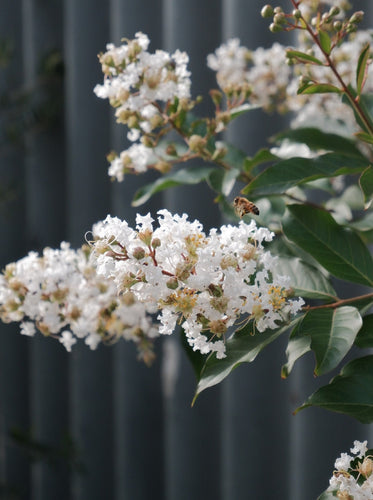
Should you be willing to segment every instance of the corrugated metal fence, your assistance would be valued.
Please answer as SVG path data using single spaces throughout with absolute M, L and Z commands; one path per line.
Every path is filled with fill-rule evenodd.
M 193 410 L 190 406 L 194 388 L 194 377 L 175 337 L 159 344 L 157 363 L 150 369 L 137 362 L 133 347 L 123 343 L 92 352 L 85 346 L 77 346 L 70 355 L 55 340 L 23 338 L 12 325 L 0 325 L 0 497 L 42 500 L 200 500 L 312 500 L 326 487 L 336 455 L 348 449 L 354 439 L 369 438 L 368 429 L 347 418 L 312 409 L 293 417 L 291 412 L 312 389 L 310 359 L 296 368 L 288 381 L 280 381 L 279 370 L 284 358 L 284 346 L 278 341 L 251 365 L 238 368 L 225 383 L 202 394 Z M 124 130 L 115 124 L 107 103 L 96 98 L 91 89 L 102 79 L 96 55 L 110 40 L 117 44 L 123 36 L 131 37 L 139 30 L 149 34 L 152 48 L 183 49 L 190 54 L 194 93 L 204 93 L 214 84 L 212 72 L 206 69 L 205 58 L 225 39 L 237 35 L 249 48 L 271 44 L 275 39 L 259 16 L 262 0 L 225 0 L 2 0 L 0 6 L 0 38 L 12 40 L 14 51 L 5 79 L 0 80 L 0 92 L 18 92 L 22 86 L 32 87 L 39 81 L 37 71 L 41 58 L 55 49 L 61 51 L 65 69 L 63 83 L 57 84 L 56 104 L 63 97 L 62 112 L 44 132 L 28 131 L 24 143 L 0 144 L 0 185 L 11 194 L 2 201 L 0 213 L 1 235 L 0 262 L 2 266 L 26 254 L 31 249 L 40 250 L 45 246 L 56 246 L 64 239 L 79 247 L 92 223 L 111 213 L 133 222 L 135 210 L 129 206 L 134 191 L 145 179 L 128 177 L 122 185 L 109 183 L 105 156 L 112 147 L 123 148 Z M 212 208 L 211 195 L 198 186 L 172 191 L 141 208 L 143 213 L 166 206 L 173 211 L 185 211 L 201 220 L 206 227 L 219 225 L 219 214 Z M 232 129 L 230 138 L 249 153 L 254 153 L 280 125 L 271 118 L 251 114 Z M 361 1 L 355 7 L 368 7 L 370 3 Z

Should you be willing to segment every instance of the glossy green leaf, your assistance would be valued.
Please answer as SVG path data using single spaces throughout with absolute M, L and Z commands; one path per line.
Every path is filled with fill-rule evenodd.
M 363 119 L 358 112 L 357 114 L 354 104 L 355 100 L 358 96 L 356 90 L 349 84 L 348 89 L 353 99 L 353 102 L 345 93 L 342 98 L 342 102 L 350 106 L 354 113 L 356 121 L 361 128 L 366 134 L 366 142 L 370 142 L 368 138 L 372 137 L 373 122 L 372 118 L 373 114 L 373 94 L 361 94 L 359 97 L 359 105 L 360 109 L 364 115 L 365 119 Z M 363 140 L 364 135 L 359 137 Z
M 286 57 L 289 58 L 295 58 L 298 62 L 307 63 L 312 63 L 314 64 L 323 66 L 324 64 L 322 61 L 315 57 L 309 54 L 300 51 L 289 49 L 287 50 L 286 51 Z
M 306 84 L 298 89 L 297 94 L 306 95 L 312 94 L 331 93 L 341 93 L 341 90 L 337 87 L 331 84 Z
M 329 55 L 331 51 L 331 41 L 330 37 L 326 31 L 320 30 L 319 33 L 319 39 L 321 47 L 325 53 Z
M 343 306 L 345 307 L 316 309 L 308 311 L 293 331 L 290 338 L 287 350 L 288 362 L 283 368 L 282 373 L 286 375 L 289 374 L 295 361 L 311 349 L 315 353 L 316 363 L 314 371 L 315 375 L 319 376 L 333 370 L 342 360 L 352 347 L 356 336 L 362 325 L 362 320 L 358 310 L 350 306 Z
M 373 314 L 367 314 L 363 319 L 363 324 L 355 340 L 355 345 L 361 348 L 373 348 Z
M 286 236 L 298 246 L 309 253 L 326 269 L 335 276 L 340 279 L 370 286 L 373 286 L 373 262 L 371 254 L 358 235 L 351 230 L 337 224 L 331 215 L 326 211 L 303 205 L 290 205 L 288 209 L 288 213 L 283 222 L 283 229 Z
M 268 149 L 260 149 L 255 155 L 254 157 L 250 158 L 246 158 L 244 168 L 246 172 L 251 172 L 254 167 L 279 159 L 276 155 L 272 154 Z
M 287 139 L 293 142 L 305 144 L 312 150 L 324 150 L 364 158 L 362 154 L 356 146 L 354 142 L 345 137 L 330 133 L 324 132 L 316 128 L 305 127 L 303 128 L 291 129 L 276 135 L 274 138 L 275 141 L 280 141 L 284 139 Z
M 212 169 L 211 167 L 190 167 L 188 168 L 182 169 L 160 178 L 155 181 L 140 188 L 135 194 L 135 195 L 131 205 L 136 207 L 142 205 L 147 201 L 155 194 L 164 190 L 180 185 L 197 184 L 207 179 L 211 175 Z
M 373 197 L 373 169 L 370 165 L 368 168 L 364 170 L 360 177 L 359 181 L 360 187 L 363 193 L 364 197 L 364 203 L 366 208 L 369 207 L 372 201 Z
M 292 323 L 280 327 L 274 330 L 267 330 L 264 332 L 256 332 L 253 336 L 253 321 L 251 321 L 243 328 L 235 332 L 226 342 L 226 357 L 222 359 L 217 359 L 215 354 L 211 354 L 208 358 L 201 372 L 193 402 L 194 403 L 200 393 L 206 389 L 220 383 L 236 368 L 242 363 L 252 362 L 264 347 L 273 341 L 290 328 L 300 319 L 296 318 Z
M 365 424 L 373 423 L 373 355 L 368 355 L 366 357 L 355 359 L 344 366 L 339 375 L 333 378 L 329 384 L 322 387 L 309 397 L 305 403 L 296 410 L 296 413 L 301 410 L 311 406 L 315 406 L 350 416 Z
M 221 169 L 212 169 L 210 174 L 207 179 L 207 181 L 211 188 L 217 192 L 222 194 L 225 196 L 229 196 L 236 182 L 237 178 L 240 174 L 240 170 L 236 169 L 225 170 Z
M 359 56 L 357 65 L 356 78 L 356 82 L 357 94 L 360 95 L 362 91 L 367 75 L 368 67 L 368 63 L 370 56 L 370 45 L 368 42 L 363 48 Z
M 225 147 L 227 151 L 223 159 L 224 163 L 228 164 L 232 168 L 242 171 L 245 169 L 245 163 L 247 158 L 247 154 L 243 151 L 239 149 L 228 143 L 224 143 L 224 147 Z
M 373 136 L 367 133 L 363 132 L 357 132 L 356 134 L 355 132 L 355 137 L 360 140 L 369 144 L 373 144 Z
M 242 190 L 246 194 L 252 194 L 256 196 L 279 194 L 285 193 L 288 189 L 300 184 L 308 182 L 316 179 L 328 177 L 334 177 L 343 174 L 351 174 L 361 172 L 367 167 L 368 163 L 367 159 L 356 157 L 352 157 L 337 153 L 329 153 L 315 158 L 294 158 L 283 160 L 269 167 L 261 173 Z
M 229 111 L 231 118 L 234 119 L 241 115 L 246 113 L 249 111 L 260 108 L 260 106 L 255 104 L 252 104 L 246 103 L 242 105 L 234 108 Z
M 329 281 L 318 269 L 302 261 L 301 259 L 292 257 L 278 257 L 276 263 L 276 272 L 280 275 L 285 275 L 291 277 L 291 287 L 293 288 L 295 296 L 299 296 L 310 299 L 320 299 L 328 301 L 336 300 L 336 293 Z

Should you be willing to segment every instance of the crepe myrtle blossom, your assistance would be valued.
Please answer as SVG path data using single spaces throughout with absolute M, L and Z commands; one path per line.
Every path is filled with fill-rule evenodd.
M 59 249 L 45 248 L 41 256 L 31 251 L 26 257 L 7 265 L 0 277 L 0 317 L 3 322 L 20 322 L 20 333 L 32 337 L 38 329 L 43 335 L 58 339 L 69 352 L 78 339 L 83 339 L 91 349 L 95 349 L 100 342 L 113 342 L 122 337 L 137 344 L 139 355 L 145 362 L 150 363 L 153 358 L 152 339 L 158 335 L 158 329 L 154 325 L 145 303 L 138 302 L 131 291 L 119 296 L 113 282 L 98 275 L 89 260 L 90 248 L 86 245 L 80 250 L 72 250 L 67 243 L 62 243 Z
M 94 91 L 98 97 L 109 99 L 110 103 L 115 109 L 115 115 L 118 122 L 126 125 L 129 129 L 127 137 L 131 142 L 142 141 L 122 153 L 117 160 L 115 155 L 111 158 L 110 175 L 119 181 L 123 180 L 124 173 L 129 172 L 138 173 L 144 171 L 144 166 L 154 152 L 154 146 L 156 131 L 168 125 L 171 113 L 175 120 L 178 112 L 184 112 L 190 105 L 190 89 L 191 85 L 190 74 L 187 65 L 189 60 L 187 54 L 178 50 L 171 54 L 162 50 L 158 50 L 154 53 L 148 52 L 149 38 L 145 34 L 138 32 L 133 40 L 125 39 L 123 44 L 119 46 L 108 44 L 106 52 L 99 55 L 99 59 L 105 76 L 104 83 L 95 86 Z M 172 113 L 168 112 L 173 104 Z
M 255 322 L 255 331 L 262 332 L 267 329 L 274 329 L 299 311 L 304 303 L 302 299 L 290 299 L 291 293 L 289 278 L 276 274 L 276 259 L 263 248 L 263 242 L 271 241 L 274 235 L 267 228 L 257 228 L 253 220 L 249 225 L 241 221 L 238 226 L 224 225 L 218 230 L 213 228 L 207 236 L 199 220 L 189 221 L 187 215 L 172 215 L 167 209 L 158 211 L 158 228 L 153 226 L 154 221 L 150 215 L 137 215 L 135 230 L 117 217 L 108 216 L 105 220 L 94 225 L 91 260 L 99 275 L 114 282 L 120 295 L 131 292 L 139 302 L 147 304 L 149 311 L 158 313 L 161 334 L 168 335 L 173 333 L 177 324 L 181 324 L 191 347 L 205 354 L 215 351 L 217 358 L 225 357 L 225 335 L 230 327 L 238 323 L 242 324 L 253 318 Z
M 353 112 L 348 105 L 342 102 L 338 94 L 299 95 L 297 92 L 299 87 L 299 76 L 305 76 L 311 81 L 326 83 L 339 87 L 339 83 L 328 65 L 300 65 L 294 64 L 288 66 L 286 52 L 288 48 L 276 42 L 269 48 L 260 47 L 252 51 L 241 45 L 240 40 L 235 38 L 224 43 L 212 54 L 207 56 L 207 66 L 216 72 L 217 82 L 222 89 L 231 89 L 238 85 L 243 85 L 250 89 L 248 100 L 251 104 L 261 106 L 266 112 L 293 113 L 294 117 L 291 123 L 292 128 L 314 126 L 328 132 L 338 133 L 349 137 L 358 130 Z M 359 56 L 364 46 L 372 41 L 372 30 L 359 30 L 348 37 L 344 42 L 333 49 L 332 59 L 344 81 L 348 84 L 354 84 L 356 76 L 355 74 Z M 310 41 L 301 30 L 295 50 L 306 52 L 310 49 Z M 368 76 L 365 86 L 365 92 L 373 92 L 373 80 Z M 324 60 L 319 48 L 312 45 L 315 57 Z M 318 2 L 309 2 L 308 8 L 314 8 Z M 301 7 L 305 7 L 303 1 Z
M 354 441 L 354 446 L 350 450 L 352 454 L 342 453 L 340 457 L 335 461 L 335 467 L 328 491 L 336 493 L 337 498 L 349 500 L 349 499 L 360 500 L 369 500 L 373 498 L 373 459 L 372 450 L 368 450 L 367 445 L 367 441 L 362 442 Z

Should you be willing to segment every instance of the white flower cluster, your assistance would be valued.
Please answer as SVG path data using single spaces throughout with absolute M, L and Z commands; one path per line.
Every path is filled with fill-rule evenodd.
M 126 222 L 110 216 L 93 226 L 92 258 L 99 274 L 115 282 L 120 294 L 130 291 L 153 312 L 159 311 L 160 334 L 172 334 L 177 323 L 181 323 L 189 343 L 193 348 L 204 354 L 215 351 L 217 358 L 226 357 L 224 340 L 227 330 L 238 321 L 255 320 L 255 327 L 259 332 L 276 328 L 299 310 L 304 303 L 302 299 L 290 300 L 289 277 L 276 275 L 276 259 L 263 249 L 262 242 L 272 240 L 273 234 L 267 228 L 257 228 L 254 221 L 246 225 L 242 220 L 238 226 L 224 225 L 219 230 L 213 228 L 207 236 L 198 220 L 189 221 L 187 215 L 173 215 L 165 209 L 158 212 L 159 226 L 154 229 L 151 215 L 137 216 L 136 229 L 130 228 Z
M 207 63 L 210 68 L 217 72 L 217 82 L 223 88 L 235 85 L 239 82 L 251 88 L 249 101 L 262 107 L 269 112 L 275 111 L 282 113 L 291 111 L 296 115 L 291 125 L 293 128 L 301 126 L 313 126 L 321 128 L 327 132 L 332 132 L 350 136 L 356 129 L 356 123 L 352 111 L 347 104 L 343 103 L 339 95 L 330 93 L 313 95 L 297 95 L 299 84 L 299 65 L 289 66 L 286 62 L 286 47 L 275 42 L 268 50 L 261 47 L 253 51 L 241 46 L 239 40 L 235 38 L 220 46 L 215 53 L 208 56 Z M 346 83 L 354 84 L 356 77 L 356 69 L 358 58 L 363 47 L 372 40 L 372 32 L 368 30 L 362 30 L 355 33 L 333 50 L 332 55 L 333 60 Z M 340 86 L 329 67 L 317 65 L 307 65 L 307 76 L 310 80 Z M 309 48 L 308 41 L 299 39 L 296 50 L 308 52 Z M 366 92 L 373 92 L 373 79 L 368 77 L 365 87 Z M 316 51 L 315 56 L 323 59 L 322 55 Z M 300 73 L 306 73 L 303 64 Z
M 153 132 L 159 128 L 167 125 L 170 113 L 170 106 L 179 101 L 190 100 L 190 73 L 187 68 L 188 60 L 187 54 L 178 50 L 171 54 L 162 50 L 158 50 L 154 53 L 148 53 L 149 38 L 145 34 L 138 32 L 133 40 L 128 40 L 122 45 L 117 47 L 112 44 L 107 44 L 107 51 L 99 56 L 105 78 L 104 83 L 95 87 L 94 91 L 99 98 L 109 98 L 111 105 L 115 108 L 117 121 L 129 127 L 128 139 L 133 142 L 142 138 L 142 142 L 136 144 L 113 159 L 108 174 L 122 182 L 125 173 L 130 171 L 136 173 L 143 172 L 155 154 L 151 138 Z M 142 133 L 146 136 L 145 141 Z
M 147 362 L 151 361 L 153 356 L 151 339 L 158 335 L 158 329 L 153 324 L 145 303 L 139 303 L 131 292 L 119 296 L 113 282 L 98 275 L 89 260 L 90 249 L 86 246 L 78 250 L 71 249 L 68 243 L 62 243 L 59 249 L 45 248 L 41 257 L 35 252 L 30 252 L 26 257 L 7 265 L 0 277 L 0 317 L 3 322 L 20 322 L 21 333 L 30 336 L 34 335 L 37 328 L 43 335 L 58 339 L 69 352 L 80 337 L 91 349 L 95 349 L 100 342 L 113 342 L 122 337 L 137 344 L 140 356 Z
M 368 450 L 367 445 L 367 441 L 362 442 L 354 441 L 354 447 L 350 450 L 354 457 L 344 452 L 335 462 L 335 470 L 331 479 L 328 491 L 336 492 L 338 498 L 347 500 L 351 499 L 358 500 L 371 500 L 373 497 L 373 457 Z

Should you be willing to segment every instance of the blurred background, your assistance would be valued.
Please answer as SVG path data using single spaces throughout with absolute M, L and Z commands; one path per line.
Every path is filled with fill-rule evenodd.
M 50 500 L 313 500 L 327 487 L 336 456 L 352 447 L 353 441 L 372 438 L 372 429 L 348 418 L 317 409 L 308 409 L 293 417 L 292 412 L 312 391 L 331 378 L 312 380 L 313 359 L 309 357 L 297 365 L 288 380 L 280 380 L 280 369 L 285 359 L 286 338 L 277 340 L 250 365 L 242 365 L 222 384 L 203 393 L 191 409 L 195 385 L 194 375 L 182 350 L 178 336 L 158 341 L 156 362 L 150 369 L 136 360 L 135 347 L 123 341 L 112 347 L 102 346 L 92 353 L 86 345 L 76 345 L 70 355 L 58 342 L 38 336 L 32 339 L 19 335 L 18 326 L 0 324 L 0 499 Z M 2 267 L 34 250 L 58 246 L 62 239 L 79 248 L 92 224 L 110 214 L 125 218 L 133 225 L 136 211 L 145 214 L 166 207 L 175 212 L 186 212 L 203 222 L 205 229 L 222 224 L 210 192 L 202 186 L 178 188 L 156 197 L 135 211 L 130 205 L 135 190 L 152 177 L 127 177 L 122 184 L 112 183 L 107 174 L 106 154 L 112 149 L 125 150 L 126 129 L 116 124 L 108 102 L 96 98 L 92 88 L 103 80 L 97 55 L 109 41 L 119 45 L 121 37 L 132 38 L 137 31 L 146 32 L 151 40 L 150 51 L 182 49 L 189 53 L 194 97 L 216 86 L 213 72 L 206 68 L 206 56 L 230 37 L 238 37 L 250 50 L 278 41 L 290 45 L 290 36 L 272 35 L 259 13 L 264 1 L 252 0 L 0 0 L 0 228 L 1 232 L 0 263 Z M 252 156 L 284 124 L 279 119 L 257 111 L 239 119 L 227 134 L 229 139 Z M 366 26 L 373 19 L 371 1 L 354 1 L 354 9 L 366 10 Z M 208 97 L 200 110 L 209 112 Z

